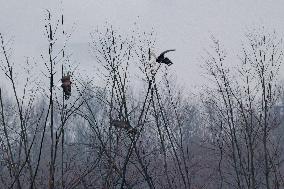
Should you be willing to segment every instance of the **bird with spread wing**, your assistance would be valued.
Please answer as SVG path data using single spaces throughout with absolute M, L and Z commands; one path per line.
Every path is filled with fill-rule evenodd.
M 159 63 L 163 63 L 169 66 L 173 64 L 171 60 L 169 58 L 165 57 L 165 54 L 172 51 L 175 51 L 175 49 L 173 49 L 167 50 L 161 53 L 158 57 L 149 49 L 149 59 L 152 55 L 154 57 L 156 62 Z

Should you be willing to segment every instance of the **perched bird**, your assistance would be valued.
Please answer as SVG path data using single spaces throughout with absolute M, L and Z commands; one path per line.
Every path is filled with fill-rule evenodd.
M 112 120 L 111 123 L 111 125 L 117 128 L 125 129 L 127 131 L 132 134 L 136 134 L 137 130 L 134 128 L 129 124 L 125 121 L 117 120 Z
M 163 52 L 157 57 L 156 56 L 149 48 L 149 60 L 151 56 L 154 56 L 156 60 L 157 63 L 163 63 L 169 66 L 173 64 L 171 60 L 163 55 L 165 55 L 165 54 L 171 51 L 175 51 L 175 49 L 167 50 Z
M 157 57 L 156 62 L 160 63 L 164 63 L 169 66 L 173 64 L 171 60 L 168 58 L 163 56 L 165 55 L 165 54 L 171 51 L 175 51 L 175 49 L 170 49 L 172 50 L 167 50 L 163 52 Z
M 65 99 L 68 100 L 71 95 L 71 85 L 72 83 L 70 79 L 71 76 L 68 74 L 65 76 L 63 76 L 63 78 L 61 80 L 62 83 L 61 86 L 63 89 Z
M 111 123 L 112 126 L 119 128 L 126 129 L 127 130 L 131 128 L 131 127 L 126 121 L 116 120 L 112 120 Z

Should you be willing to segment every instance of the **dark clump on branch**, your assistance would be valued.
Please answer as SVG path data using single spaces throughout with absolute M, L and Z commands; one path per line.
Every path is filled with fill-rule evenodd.
M 71 77 L 68 73 L 65 77 L 64 75 L 63 78 L 61 80 L 62 83 L 61 86 L 63 89 L 65 99 L 68 100 L 71 95 L 71 85 L 72 83 L 70 79 Z
M 130 125 L 130 124 L 125 121 L 117 120 L 112 120 L 111 122 L 111 126 L 113 126 L 117 128 L 124 129 L 129 133 L 134 134 L 136 134 L 137 130 L 131 126 Z
M 167 50 L 163 52 L 156 58 L 156 62 L 161 63 L 163 63 L 169 66 L 173 64 L 171 60 L 168 58 L 163 56 L 165 55 L 165 54 L 171 51 L 175 51 L 175 49 L 170 49 L 172 50 Z

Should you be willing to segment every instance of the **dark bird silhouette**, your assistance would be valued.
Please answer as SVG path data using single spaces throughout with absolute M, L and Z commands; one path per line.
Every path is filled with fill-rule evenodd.
M 68 73 L 65 77 L 64 75 L 63 78 L 61 80 L 62 83 L 61 86 L 63 89 L 65 99 L 68 100 L 71 95 L 71 85 L 72 83 L 70 79 L 70 75 Z
M 156 58 L 155 54 L 150 51 L 150 48 L 149 50 L 149 54 L 153 55 L 156 59 L 156 62 L 161 63 L 163 63 L 169 66 L 173 64 L 171 60 L 163 55 L 165 55 L 165 54 L 171 51 L 175 51 L 175 49 L 173 49 L 167 50 L 163 52 L 157 57 Z
M 173 64 L 171 60 L 168 58 L 163 56 L 165 55 L 165 54 L 171 51 L 175 51 L 175 49 L 170 49 L 172 50 L 167 50 L 163 52 L 157 57 L 156 62 L 160 63 L 164 63 L 169 66 Z

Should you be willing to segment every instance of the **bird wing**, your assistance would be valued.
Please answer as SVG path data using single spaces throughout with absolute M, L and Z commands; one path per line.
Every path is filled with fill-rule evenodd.
M 166 58 L 161 62 L 167 64 L 169 66 L 173 64 L 171 60 L 168 58 Z
M 171 51 L 175 51 L 175 49 L 172 49 L 164 51 L 159 55 L 161 56 L 165 56 L 163 55 Z

